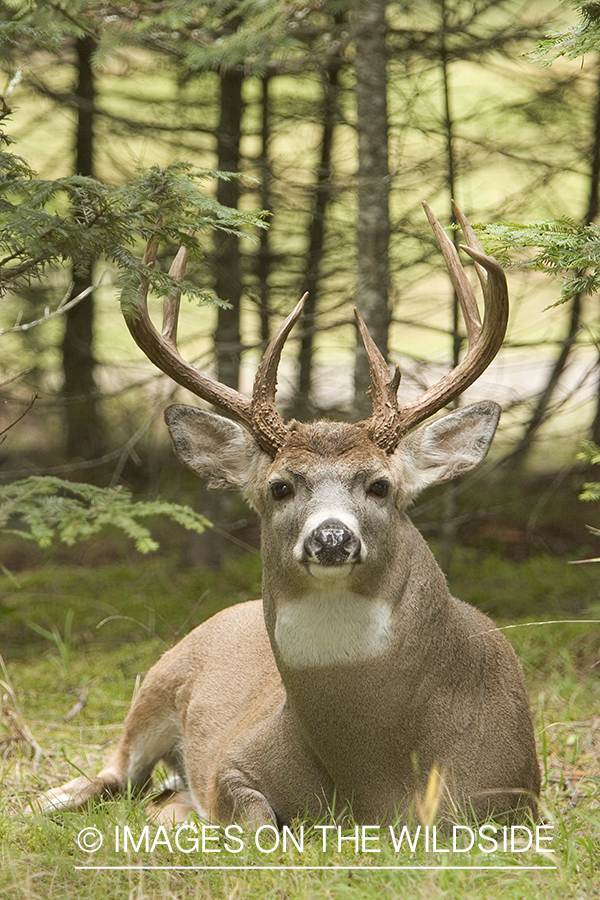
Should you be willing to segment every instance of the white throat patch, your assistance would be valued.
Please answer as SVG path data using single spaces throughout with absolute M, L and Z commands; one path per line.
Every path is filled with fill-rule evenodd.
M 377 600 L 367 600 L 351 593 L 341 594 L 325 591 L 308 595 L 299 601 L 283 603 L 276 614 L 275 639 L 284 662 L 291 667 L 320 666 L 357 662 L 374 658 L 382 654 L 389 644 L 392 633 L 390 620 L 391 610 L 388 604 Z

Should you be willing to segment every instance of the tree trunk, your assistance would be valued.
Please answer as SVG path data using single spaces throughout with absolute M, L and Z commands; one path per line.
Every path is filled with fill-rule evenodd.
M 454 122 L 452 110 L 449 64 L 446 38 L 448 27 L 448 13 L 445 0 L 441 2 L 441 62 L 444 106 L 443 121 L 446 143 L 446 182 L 450 201 L 456 197 L 456 166 L 454 132 Z M 438 555 L 438 561 L 444 573 L 449 570 L 457 534 L 457 518 L 459 483 L 456 479 L 445 485 L 444 505 L 440 526 L 440 539 Z M 458 366 L 463 340 L 463 335 L 460 328 L 460 301 L 454 289 L 452 307 L 452 355 L 451 368 Z M 455 228 L 451 233 L 456 248 L 461 241 Z M 456 218 L 450 202 L 450 223 L 455 226 Z M 461 399 L 457 398 L 451 406 L 458 407 Z
M 94 297 L 90 293 L 84 300 L 69 310 L 65 317 L 65 328 L 62 345 L 64 382 L 63 387 L 63 397 L 65 405 L 65 452 L 71 459 L 91 459 L 101 454 L 104 446 L 95 379 L 95 361 L 93 353 L 94 323 Z M 75 170 L 79 175 L 94 176 L 94 141 L 95 85 L 91 60 L 96 44 L 90 36 L 76 40 L 78 81 L 76 91 L 77 117 Z M 74 297 L 92 284 L 92 267 L 91 262 L 88 270 L 74 274 Z
M 594 140 L 592 150 L 592 158 L 590 178 L 590 194 L 586 222 L 591 223 L 597 218 L 599 210 L 600 159 L 600 57 L 596 60 L 597 70 L 596 97 L 594 127 Z M 596 444 L 600 444 L 600 381 L 597 388 L 597 406 L 591 429 L 590 437 Z
M 214 235 L 214 266 L 215 290 L 219 298 L 231 304 L 230 309 L 219 308 L 214 340 L 217 379 L 222 383 L 237 389 L 239 385 L 241 343 L 240 322 L 240 307 L 242 291 L 241 256 L 238 236 L 215 230 Z M 241 121 L 243 110 L 242 94 L 243 74 L 235 68 L 221 71 L 220 86 L 220 119 L 216 134 L 219 171 L 238 173 L 240 168 Z M 217 530 L 209 529 L 199 537 L 191 536 L 188 540 L 188 560 L 217 569 L 221 564 L 226 542 Z M 232 521 L 233 498 L 221 492 L 205 491 L 202 502 L 202 513 L 222 531 L 229 531 Z M 227 181 L 219 178 L 216 196 L 220 204 L 238 209 L 240 193 L 238 178 Z
M 314 339 L 321 267 L 324 249 L 325 227 L 325 219 L 330 196 L 332 167 L 331 163 L 334 131 L 337 113 L 338 74 L 341 63 L 336 61 L 331 63 L 323 72 L 323 92 L 321 154 L 316 180 L 312 216 L 309 229 L 309 244 L 307 254 L 303 290 L 309 293 L 304 307 L 299 356 L 299 370 L 298 389 L 295 399 L 293 413 L 295 417 L 302 420 L 314 416 L 315 410 L 310 397 Z
M 259 296 L 260 336 L 261 344 L 264 349 L 268 345 L 270 333 L 269 276 L 271 265 L 271 255 L 268 229 L 260 229 L 259 240 L 259 248 L 256 273 L 258 282 Z M 265 74 L 261 82 L 262 91 L 261 98 L 261 127 L 260 198 L 261 209 L 267 210 L 271 207 L 269 154 L 270 138 L 270 98 L 269 94 L 270 76 Z
M 214 236 L 215 264 L 215 289 L 219 298 L 231 304 L 230 308 L 218 310 L 218 322 L 215 334 L 215 351 L 217 366 L 216 374 L 219 381 L 234 388 L 238 388 L 241 350 L 240 317 L 240 305 L 242 292 L 241 257 L 238 236 L 216 230 Z M 241 121 L 243 110 L 242 91 L 243 73 L 234 68 L 221 73 L 220 94 L 220 120 L 217 132 L 218 169 L 224 172 L 238 173 L 240 166 Z M 222 205 L 238 208 L 240 192 L 238 179 L 229 180 L 219 179 L 217 190 L 217 199 Z
M 390 232 L 389 215 L 389 180 L 387 132 L 386 7 L 385 0 L 370 0 L 357 13 L 355 28 L 355 61 L 358 149 L 357 281 L 356 302 L 371 334 L 383 354 L 387 357 L 388 330 L 391 317 L 389 305 L 389 292 L 390 282 L 388 249 Z M 370 385 L 369 369 L 364 349 L 359 341 L 357 348 L 355 374 L 355 413 L 358 418 L 370 416 L 371 406 L 366 393 Z

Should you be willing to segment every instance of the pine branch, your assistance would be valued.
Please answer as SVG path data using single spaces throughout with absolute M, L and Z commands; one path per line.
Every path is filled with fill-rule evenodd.
M 87 484 L 69 482 L 50 476 L 32 476 L 5 486 L 0 486 L 0 531 L 34 541 L 41 547 L 47 547 L 56 539 L 70 546 L 79 541 L 86 540 L 107 528 L 116 528 L 134 541 L 139 552 L 147 553 L 157 549 L 159 545 L 152 537 L 148 528 L 139 521 L 158 515 L 166 515 L 187 530 L 202 533 L 210 524 L 205 518 L 188 507 L 163 501 L 136 501 L 125 491 L 119 488 L 107 489 Z
M 149 271 L 140 260 L 140 245 L 152 237 L 167 245 L 186 245 L 192 258 L 202 258 L 203 252 L 198 239 L 188 236 L 191 231 L 200 234 L 215 230 L 247 236 L 249 229 L 266 227 L 265 214 L 240 212 L 223 206 L 205 192 L 206 183 L 215 178 L 229 179 L 238 176 L 206 170 L 194 171 L 189 165 L 175 164 L 164 168 L 156 166 L 144 171 L 124 186 L 109 185 L 85 176 L 71 176 L 53 181 L 38 179 L 25 162 L 5 148 L 0 150 L 0 294 L 15 290 L 35 279 L 40 279 L 51 265 L 71 263 L 76 273 L 88 270 L 91 260 L 103 257 L 116 265 L 127 297 L 128 285 L 138 286 L 142 279 L 149 279 L 151 289 L 161 294 L 170 293 L 177 287 L 189 298 L 201 304 L 218 302 L 214 294 L 190 282 L 179 285 L 158 267 Z
M 525 225 L 515 224 L 487 225 L 479 230 L 492 239 L 488 245 L 491 253 L 497 257 L 502 264 L 520 267 L 529 267 L 553 276 L 563 275 L 563 282 L 560 303 L 564 303 L 578 294 L 593 294 L 600 291 L 600 227 L 594 224 L 580 224 L 565 216 L 558 219 L 532 223 Z M 516 261 L 508 255 L 508 250 L 528 250 L 527 258 Z

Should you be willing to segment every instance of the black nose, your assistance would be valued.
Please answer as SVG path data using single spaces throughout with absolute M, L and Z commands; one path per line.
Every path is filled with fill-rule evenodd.
M 304 549 L 309 559 L 316 560 L 320 565 L 331 566 L 342 565 L 349 561 L 354 560 L 358 557 L 361 547 L 360 540 L 342 521 L 331 519 L 320 524 L 305 540 Z

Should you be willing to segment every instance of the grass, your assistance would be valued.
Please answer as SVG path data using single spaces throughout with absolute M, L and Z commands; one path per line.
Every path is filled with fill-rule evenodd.
M 0 579 L 0 626 L 9 638 L 2 652 L 8 659 L 38 656 L 41 648 L 54 651 L 58 641 L 68 641 L 71 646 L 80 650 L 91 647 L 96 654 L 123 642 L 138 642 L 152 635 L 156 653 L 162 652 L 195 626 L 224 606 L 260 596 L 260 560 L 257 555 L 242 562 L 234 559 L 227 561 L 220 572 L 182 567 L 175 558 L 156 557 L 133 565 L 123 562 L 95 567 L 49 564 Z M 42 635 L 43 630 L 58 634 L 49 640 Z M 227 594 L 223 593 L 221 584 L 227 584 Z
M 148 846 L 122 848 L 124 826 L 138 842 L 146 824 L 142 804 L 133 797 L 98 804 L 83 812 L 46 817 L 24 815 L 28 798 L 73 776 L 75 771 L 96 772 L 115 738 L 139 679 L 165 648 L 218 607 L 258 593 L 256 560 L 229 561 L 221 573 L 181 569 L 165 557 L 135 566 L 122 564 L 90 569 L 66 565 L 20 572 L 15 583 L 4 577 L 3 647 L 7 662 L 2 679 L 0 841 L 0 897 L 9 900 L 131 898 L 302 898 L 448 897 L 583 898 L 596 896 L 600 857 L 598 822 L 600 802 L 600 689 L 597 624 L 520 625 L 506 632 L 523 662 L 530 691 L 544 779 L 541 814 L 554 828 L 553 857 L 529 851 L 487 854 L 480 850 L 452 853 L 447 839 L 438 839 L 437 849 L 395 850 L 387 831 L 368 833 L 376 839 L 357 849 L 351 839 L 322 850 L 322 834 L 305 822 L 304 848 L 273 846 L 275 835 L 265 831 L 261 850 L 255 846 L 253 832 L 243 833 L 243 847 L 231 840 L 227 851 L 224 836 L 207 831 L 204 852 L 192 844 L 197 835 L 187 830 L 176 847 L 174 835 L 149 827 Z M 508 580 L 507 592 L 518 589 L 525 604 L 544 569 L 540 557 Z M 498 560 L 492 555 L 479 559 L 477 582 L 489 584 L 500 578 Z M 93 854 L 77 846 L 83 829 L 97 829 L 104 845 Z M 463 577 L 458 566 L 451 587 L 462 597 L 473 577 L 465 559 Z M 546 584 L 559 583 L 560 567 L 572 574 L 567 564 L 551 559 Z M 155 866 L 213 866 L 217 864 L 249 869 L 160 869 Z M 579 610 L 589 603 L 590 587 L 579 585 Z M 459 870 L 458 866 L 517 866 L 513 869 Z M 107 871 L 77 868 L 92 865 L 138 867 Z M 72 708 L 83 695 L 86 703 L 66 722 Z M 301 865 L 312 869 L 258 868 Z M 295 830 L 296 840 L 302 833 L 300 822 Z M 551 864 L 555 869 L 528 869 Z M 114 846 L 117 826 L 121 843 Z

